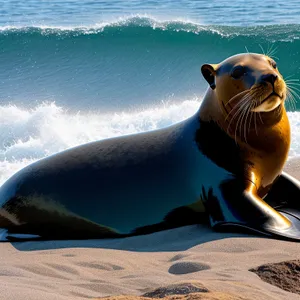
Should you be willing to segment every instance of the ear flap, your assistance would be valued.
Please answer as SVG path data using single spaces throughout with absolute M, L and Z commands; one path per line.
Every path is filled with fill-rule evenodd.
M 202 64 L 201 71 L 203 76 L 209 84 L 212 89 L 215 89 L 216 86 L 215 81 L 216 69 L 216 65 L 212 64 L 204 64 L 203 66 Z

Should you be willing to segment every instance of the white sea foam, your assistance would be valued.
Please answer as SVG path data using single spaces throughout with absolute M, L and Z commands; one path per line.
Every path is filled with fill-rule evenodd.
M 154 29 L 167 30 L 179 32 L 183 31 L 198 34 L 202 32 L 209 32 L 226 37 L 239 34 L 235 31 L 229 32 L 221 26 L 205 25 L 186 18 L 179 18 L 167 19 L 154 17 L 148 14 L 133 14 L 130 16 L 120 17 L 90 25 L 76 26 L 57 26 L 53 25 L 33 24 L 29 26 L 12 25 L 0 26 L 0 32 L 17 31 L 29 31 L 32 29 L 41 30 L 41 33 L 46 34 L 55 32 L 59 34 L 68 33 L 73 33 L 74 35 L 83 34 L 93 34 L 102 32 L 106 29 L 114 27 L 125 27 L 129 26 L 144 27 L 151 27 Z
M 167 26 L 172 24 L 183 25 L 195 26 L 199 26 L 199 29 L 207 30 L 205 25 L 190 19 L 181 17 L 179 18 L 169 18 L 155 17 L 151 15 L 146 13 L 142 14 L 133 14 L 122 17 L 123 16 L 115 17 L 111 17 L 104 21 L 88 25 L 75 26 L 73 25 L 49 25 L 32 23 L 30 26 L 14 25 L 10 25 L 0 26 L 0 31 L 17 30 L 29 28 L 33 28 L 46 30 L 51 29 L 63 31 L 78 31 L 94 32 L 100 30 L 100 31 L 106 27 L 125 26 L 131 25 L 144 26 L 150 26 L 156 28 L 166 29 Z
M 174 32 L 183 32 L 192 33 L 198 35 L 204 32 L 213 34 L 225 38 L 241 36 L 246 37 L 262 37 L 270 43 L 279 42 L 293 42 L 300 39 L 299 32 L 299 24 L 291 24 L 287 25 L 274 24 L 250 26 L 243 27 L 235 25 L 236 26 L 215 25 L 202 23 L 188 18 L 166 18 L 144 14 L 133 14 L 122 17 L 117 17 L 113 16 L 104 20 L 104 21 L 83 25 L 51 25 L 36 23 L 25 25 L 8 25 L 0 26 L 0 33 L 8 34 L 10 32 L 30 32 L 34 30 L 46 35 L 51 34 L 63 35 L 65 34 L 75 36 L 82 35 L 97 34 L 112 28 L 117 28 L 119 29 L 129 27 L 148 27 L 154 30 L 160 30 Z
M 164 127 L 180 121 L 192 115 L 199 107 L 200 103 L 199 99 L 183 101 L 181 104 L 167 104 L 163 103 L 159 106 L 146 109 L 142 111 L 135 111 L 119 113 L 101 114 L 101 112 L 72 114 L 67 112 L 67 110 L 57 106 L 55 103 L 41 104 L 30 110 L 24 109 L 14 106 L 0 106 L 0 185 L 13 174 L 20 169 L 32 162 L 71 147 L 92 141 L 118 136 L 152 130 Z M 290 153 L 290 157 L 300 155 L 300 112 L 290 112 L 289 117 L 292 128 L 292 143 Z

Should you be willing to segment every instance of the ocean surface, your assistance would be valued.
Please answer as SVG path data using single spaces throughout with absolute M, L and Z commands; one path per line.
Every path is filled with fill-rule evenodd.
M 218 63 L 229 56 L 246 51 L 261 53 L 274 50 L 274 57 L 283 76 L 290 79 L 300 80 L 300 0 L 294 1 L 228 1 L 130 0 L 93 1 L 61 0 L 46 1 L 32 0 L 25 1 L 1 0 L 0 20 L 0 185 L 14 173 L 29 163 L 71 147 L 94 140 L 161 128 L 187 118 L 197 110 L 207 86 L 200 72 L 202 63 Z M 292 142 L 290 157 L 300 155 L 300 101 L 294 105 L 288 101 L 286 105 L 292 127 Z M 295 80 L 294 93 L 300 93 L 300 87 Z

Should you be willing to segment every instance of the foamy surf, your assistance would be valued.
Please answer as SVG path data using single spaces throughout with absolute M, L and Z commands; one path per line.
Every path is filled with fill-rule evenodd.
M 53 103 L 43 103 L 30 110 L 10 105 L 0 106 L 0 185 L 18 170 L 35 161 L 63 150 L 82 144 L 97 140 L 153 130 L 168 126 L 185 119 L 194 114 L 199 107 L 201 102 L 200 99 L 185 100 L 179 104 L 162 103 L 161 105 L 138 111 L 104 114 L 100 111 L 88 113 L 79 113 L 73 114 Z M 288 113 L 292 129 L 292 141 L 290 153 L 290 157 L 296 156 L 300 155 L 300 112 L 290 112 Z
M 291 41 L 299 39 L 299 24 L 281 24 L 255 25 L 242 27 L 237 24 L 229 26 L 215 23 L 215 25 L 195 21 L 188 18 L 167 18 L 157 17 L 147 14 L 133 14 L 128 16 L 113 18 L 108 18 L 107 20 L 84 25 L 58 25 L 32 24 L 24 26 L 20 25 L 0 25 L 0 34 L 19 33 L 39 33 L 43 34 L 72 35 L 76 36 L 81 35 L 85 35 L 101 33 L 111 29 L 115 29 L 120 32 L 126 28 L 131 28 L 137 30 L 143 28 L 150 28 L 154 30 L 159 30 L 173 32 L 181 32 L 192 33 L 198 35 L 204 32 L 218 35 L 224 37 L 235 37 L 239 36 L 246 37 L 254 37 L 261 36 L 270 42 L 281 41 Z

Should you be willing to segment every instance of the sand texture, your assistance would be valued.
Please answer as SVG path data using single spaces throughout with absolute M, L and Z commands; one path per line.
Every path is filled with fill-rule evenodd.
M 226 300 L 243 299 L 300 299 L 299 290 L 300 283 L 299 274 L 300 243 L 265 238 L 257 236 L 233 233 L 218 233 L 206 226 L 194 225 L 132 238 L 112 240 L 62 241 L 10 243 L 0 243 L 0 299 L 11 300 L 25 299 L 40 300 L 94 299 L 112 296 L 109 300 L 129 300 L 161 298 L 176 300 L 220 299 Z M 288 161 L 286 171 L 300 179 L 300 160 Z M 293 267 L 289 269 L 288 265 L 293 263 Z

